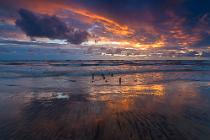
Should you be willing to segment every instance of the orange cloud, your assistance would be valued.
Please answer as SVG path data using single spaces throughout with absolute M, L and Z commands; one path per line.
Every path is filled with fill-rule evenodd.
M 121 24 L 111 19 L 101 15 L 96 14 L 90 11 L 83 9 L 77 5 L 72 5 L 74 4 L 68 5 L 66 5 L 60 2 L 55 2 L 44 0 L 38 0 L 34 2 L 32 2 L 24 1 L 27 8 L 28 8 L 33 11 L 40 12 L 38 13 L 53 15 L 60 11 L 61 10 L 66 10 L 71 12 L 80 16 L 84 16 L 86 18 L 80 18 L 83 19 L 83 20 L 89 18 L 89 20 L 88 22 L 92 21 L 93 22 L 98 22 L 104 25 L 105 29 L 110 32 L 116 35 L 132 35 L 134 32 L 134 30 L 130 29 L 128 26 L 124 25 Z M 46 7 L 47 4 L 47 9 Z
M 192 29 L 192 31 L 186 31 L 186 27 L 184 25 L 186 21 L 185 17 L 180 17 L 175 14 L 172 10 L 162 12 L 164 19 L 157 19 L 156 13 L 152 12 L 148 10 L 143 13 L 143 18 L 139 16 L 136 20 L 134 19 L 130 21 L 125 20 L 125 21 L 121 23 L 110 17 L 117 17 L 110 15 L 96 13 L 88 9 L 70 1 L 66 5 L 63 0 L 58 1 L 54 0 L 38 0 L 34 1 L 24 0 L 18 0 L 17 4 L 21 2 L 19 8 L 25 8 L 34 12 L 51 15 L 55 15 L 61 18 L 65 19 L 72 18 L 77 19 L 84 23 L 92 24 L 95 23 L 99 23 L 104 27 L 99 34 L 95 33 L 90 40 L 94 43 L 96 39 L 99 44 L 108 44 L 108 43 L 116 45 L 134 47 L 145 49 L 152 48 L 157 48 L 169 46 L 175 46 L 186 47 L 191 46 L 202 40 L 201 34 L 205 29 L 208 33 L 210 32 L 209 27 L 207 30 L 206 26 L 208 26 L 206 22 L 209 14 L 206 14 L 201 18 L 200 25 Z M 105 31 L 103 30 L 105 27 Z M 11 1 L 13 0 L 6 0 Z

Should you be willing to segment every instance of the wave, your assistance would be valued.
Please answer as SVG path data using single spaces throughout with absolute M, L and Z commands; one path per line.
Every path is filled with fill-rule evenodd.
M 34 66 L 32 65 L 39 66 L 45 65 L 54 66 L 77 66 L 79 67 L 84 66 L 82 67 L 89 66 L 116 66 L 123 65 L 138 66 L 157 65 L 155 66 L 168 65 L 206 65 L 210 66 L 210 61 L 208 60 L 136 60 L 132 61 L 122 60 L 80 60 L 82 61 L 76 60 L 72 60 L 68 61 L 0 61 L 0 65 L 26 65 Z

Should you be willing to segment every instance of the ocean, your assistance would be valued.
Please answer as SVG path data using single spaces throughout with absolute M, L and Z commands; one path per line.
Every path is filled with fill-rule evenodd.
M 78 61 L 0 61 L 0 140 L 129 140 L 168 140 L 208 140 L 210 137 L 210 61 L 206 60 L 156 60 L 126 61 L 102 60 Z

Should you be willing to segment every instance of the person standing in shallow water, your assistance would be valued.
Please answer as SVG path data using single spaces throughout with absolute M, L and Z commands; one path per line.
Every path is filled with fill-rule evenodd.
M 94 73 L 92 73 L 92 82 L 94 82 Z
M 119 85 L 121 85 L 122 80 L 120 76 L 119 81 Z
M 94 80 L 94 72 L 92 75 L 92 80 Z
M 101 75 L 104 81 L 106 78 L 104 74 L 103 74 L 101 74 Z

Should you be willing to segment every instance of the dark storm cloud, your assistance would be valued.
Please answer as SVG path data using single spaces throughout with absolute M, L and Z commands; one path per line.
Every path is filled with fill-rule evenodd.
M 45 37 L 55 39 L 65 39 L 71 43 L 74 44 L 80 44 L 85 41 L 87 40 L 88 34 L 86 31 L 84 31 L 77 29 L 73 27 L 68 27 L 65 23 L 55 16 L 42 15 L 33 13 L 33 12 L 24 9 L 20 9 L 22 10 L 19 10 L 20 19 L 17 19 L 16 21 L 16 25 L 22 29 L 28 36 L 33 37 Z

